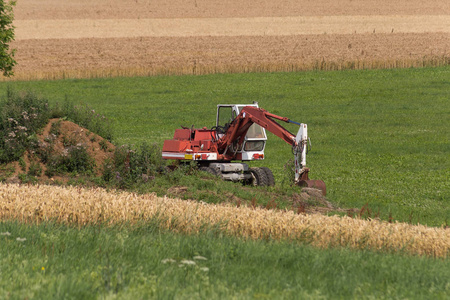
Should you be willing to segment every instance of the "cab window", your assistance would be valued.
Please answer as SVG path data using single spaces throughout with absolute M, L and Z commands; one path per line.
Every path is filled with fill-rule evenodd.
M 225 126 L 226 123 L 230 124 L 233 120 L 235 118 L 235 114 L 232 109 L 232 107 L 228 107 L 224 106 L 223 107 L 219 107 L 218 120 L 217 126 Z
M 246 137 L 249 138 L 265 138 L 263 130 L 263 128 L 259 125 L 255 123 L 251 125 L 247 132 Z

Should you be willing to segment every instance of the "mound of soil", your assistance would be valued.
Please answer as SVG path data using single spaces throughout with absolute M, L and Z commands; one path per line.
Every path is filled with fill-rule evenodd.
M 322 193 L 319 189 L 311 188 L 303 188 L 299 187 L 299 192 L 292 195 L 293 196 L 281 195 L 275 192 L 267 192 L 273 200 L 265 205 L 262 206 L 257 204 L 256 201 L 251 201 L 243 199 L 229 192 L 224 192 L 222 196 L 223 196 L 229 200 L 225 202 L 238 206 L 236 207 L 244 206 L 257 207 L 269 209 L 277 209 L 277 203 L 279 200 L 289 203 L 288 209 L 292 210 L 299 214 L 325 214 L 335 212 L 345 213 L 348 215 L 352 215 L 359 211 L 359 209 L 344 209 L 334 206 Z M 173 186 L 167 190 L 167 196 L 173 198 L 192 199 L 194 196 L 187 186 Z M 218 196 L 216 191 L 208 191 L 208 193 L 214 196 Z M 243 189 L 248 189 L 248 187 L 243 187 Z
M 71 147 L 81 147 L 85 148 L 94 165 L 93 169 L 96 175 L 100 175 L 104 164 L 106 160 L 112 158 L 115 148 L 113 144 L 96 134 L 70 121 L 59 119 L 51 119 L 38 136 L 38 148 L 34 150 L 25 152 L 24 156 L 18 162 L 14 162 L 7 168 L 12 169 L 14 166 L 14 173 L 6 182 L 22 182 L 19 178 L 19 174 L 30 174 L 34 175 L 38 181 L 44 183 L 50 181 L 58 180 L 62 182 L 67 182 L 71 176 L 63 174 L 48 174 L 47 170 L 48 168 L 47 164 L 43 162 L 42 153 L 47 153 L 54 156 L 62 156 L 66 155 Z

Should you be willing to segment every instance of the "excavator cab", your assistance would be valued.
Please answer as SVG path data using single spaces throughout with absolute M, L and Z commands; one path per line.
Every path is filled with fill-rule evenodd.
M 244 142 L 236 149 L 230 149 L 236 153 L 236 159 L 246 161 L 255 160 L 260 160 L 264 159 L 264 150 L 267 139 L 267 136 L 264 128 L 254 122 L 247 131 Z M 216 127 L 217 137 L 221 138 L 227 130 L 230 125 L 239 114 L 243 107 L 250 106 L 258 108 L 258 103 L 251 104 L 221 104 L 217 105 L 217 110 Z

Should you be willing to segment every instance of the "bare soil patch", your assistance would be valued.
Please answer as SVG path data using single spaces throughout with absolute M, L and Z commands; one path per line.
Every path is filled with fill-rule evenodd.
M 291 196 L 285 195 L 280 195 L 275 192 L 266 192 L 272 200 L 265 205 L 259 205 L 256 203 L 256 199 L 249 201 L 241 198 L 229 192 L 225 192 L 225 195 L 228 199 L 227 203 L 240 207 L 242 206 L 247 207 L 271 209 L 278 209 L 278 202 L 282 201 L 283 202 L 289 203 L 289 208 L 285 209 L 291 210 L 298 214 L 315 214 L 344 213 L 353 216 L 361 210 L 355 208 L 343 209 L 335 206 L 323 196 L 322 191 L 314 188 L 299 188 L 299 192 L 295 193 Z M 167 196 L 176 199 L 194 199 L 196 198 L 192 191 L 191 192 L 187 186 L 173 186 L 167 190 Z M 216 191 L 204 191 L 210 195 L 217 197 Z M 250 189 L 247 187 L 242 187 L 242 189 Z
M 48 143 L 48 139 L 52 140 L 56 152 L 60 154 L 64 153 L 67 143 L 75 145 L 81 145 L 86 147 L 89 156 L 93 158 L 97 169 L 102 167 L 105 160 L 111 158 L 115 147 L 112 143 L 85 128 L 82 127 L 70 121 L 58 119 L 50 119 L 49 122 L 44 128 L 42 134 L 38 135 L 39 140 L 43 143 Z M 55 135 L 51 133 L 52 125 L 60 121 L 59 134 Z M 99 170 L 96 171 L 99 175 Z
M 188 18 L 166 19 L 109 19 L 105 20 L 91 19 L 57 20 L 21 20 L 15 21 L 16 31 L 16 40 L 33 39 L 116 38 L 141 37 L 187 37 L 210 36 L 281 36 L 321 34 L 407 33 L 416 33 L 435 32 L 450 33 L 450 16 L 437 16 L 433 15 L 409 16 L 395 15 L 397 16 L 333 16 L 319 17 L 315 16 L 238 18 Z
M 242 17 L 271 17 L 304 16 L 378 15 L 450 15 L 450 2 L 443 0 L 400 0 L 396 1 L 386 0 L 332 0 L 280 0 L 276 1 L 270 0 L 188 0 L 63 0 L 19 0 L 15 14 L 17 20 L 30 19 L 134 19 L 157 18 L 219 18 Z

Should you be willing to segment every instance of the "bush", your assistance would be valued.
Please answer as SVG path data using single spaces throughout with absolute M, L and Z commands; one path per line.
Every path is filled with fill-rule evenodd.
M 83 174 L 90 173 L 94 171 L 95 164 L 94 160 L 90 156 L 85 146 L 83 145 L 76 145 L 68 147 L 62 155 L 53 155 L 48 158 L 48 162 L 46 175 L 51 176 L 56 173 L 79 173 Z
M 61 124 L 62 120 L 61 119 L 56 122 L 52 123 L 49 133 L 54 135 L 55 136 L 59 136 L 61 132 L 60 129 L 61 131 Z
M 35 161 L 32 161 L 29 168 L 28 175 L 33 176 L 41 176 L 42 172 L 42 169 L 39 163 Z
M 26 149 L 28 149 L 34 141 L 33 137 L 36 131 L 44 127 L 48 123 L 50 112 L 47 100 L 39 98 L 30 92 L 18 94 L 9 89 L 7 91 L 6 100 L 0 102 L 0 163 L 6 163 L 17 160 L 22 156 Z
M 127 188 L 137 182 L 147 182 L 155 178 L 156 175 L 162 172 L 165 168 L 165 163 L 162 157 L 160 148 L 157 144 L 150 145 L 146 143 L 142 143 L 137 149 L 133 149 L 129 146 L 125 145 L 116 148 L 112 161 L 106 161 L 103 167 L 103 179 L 107 182 L 112 182 L 117 184 L 122 188 Z

